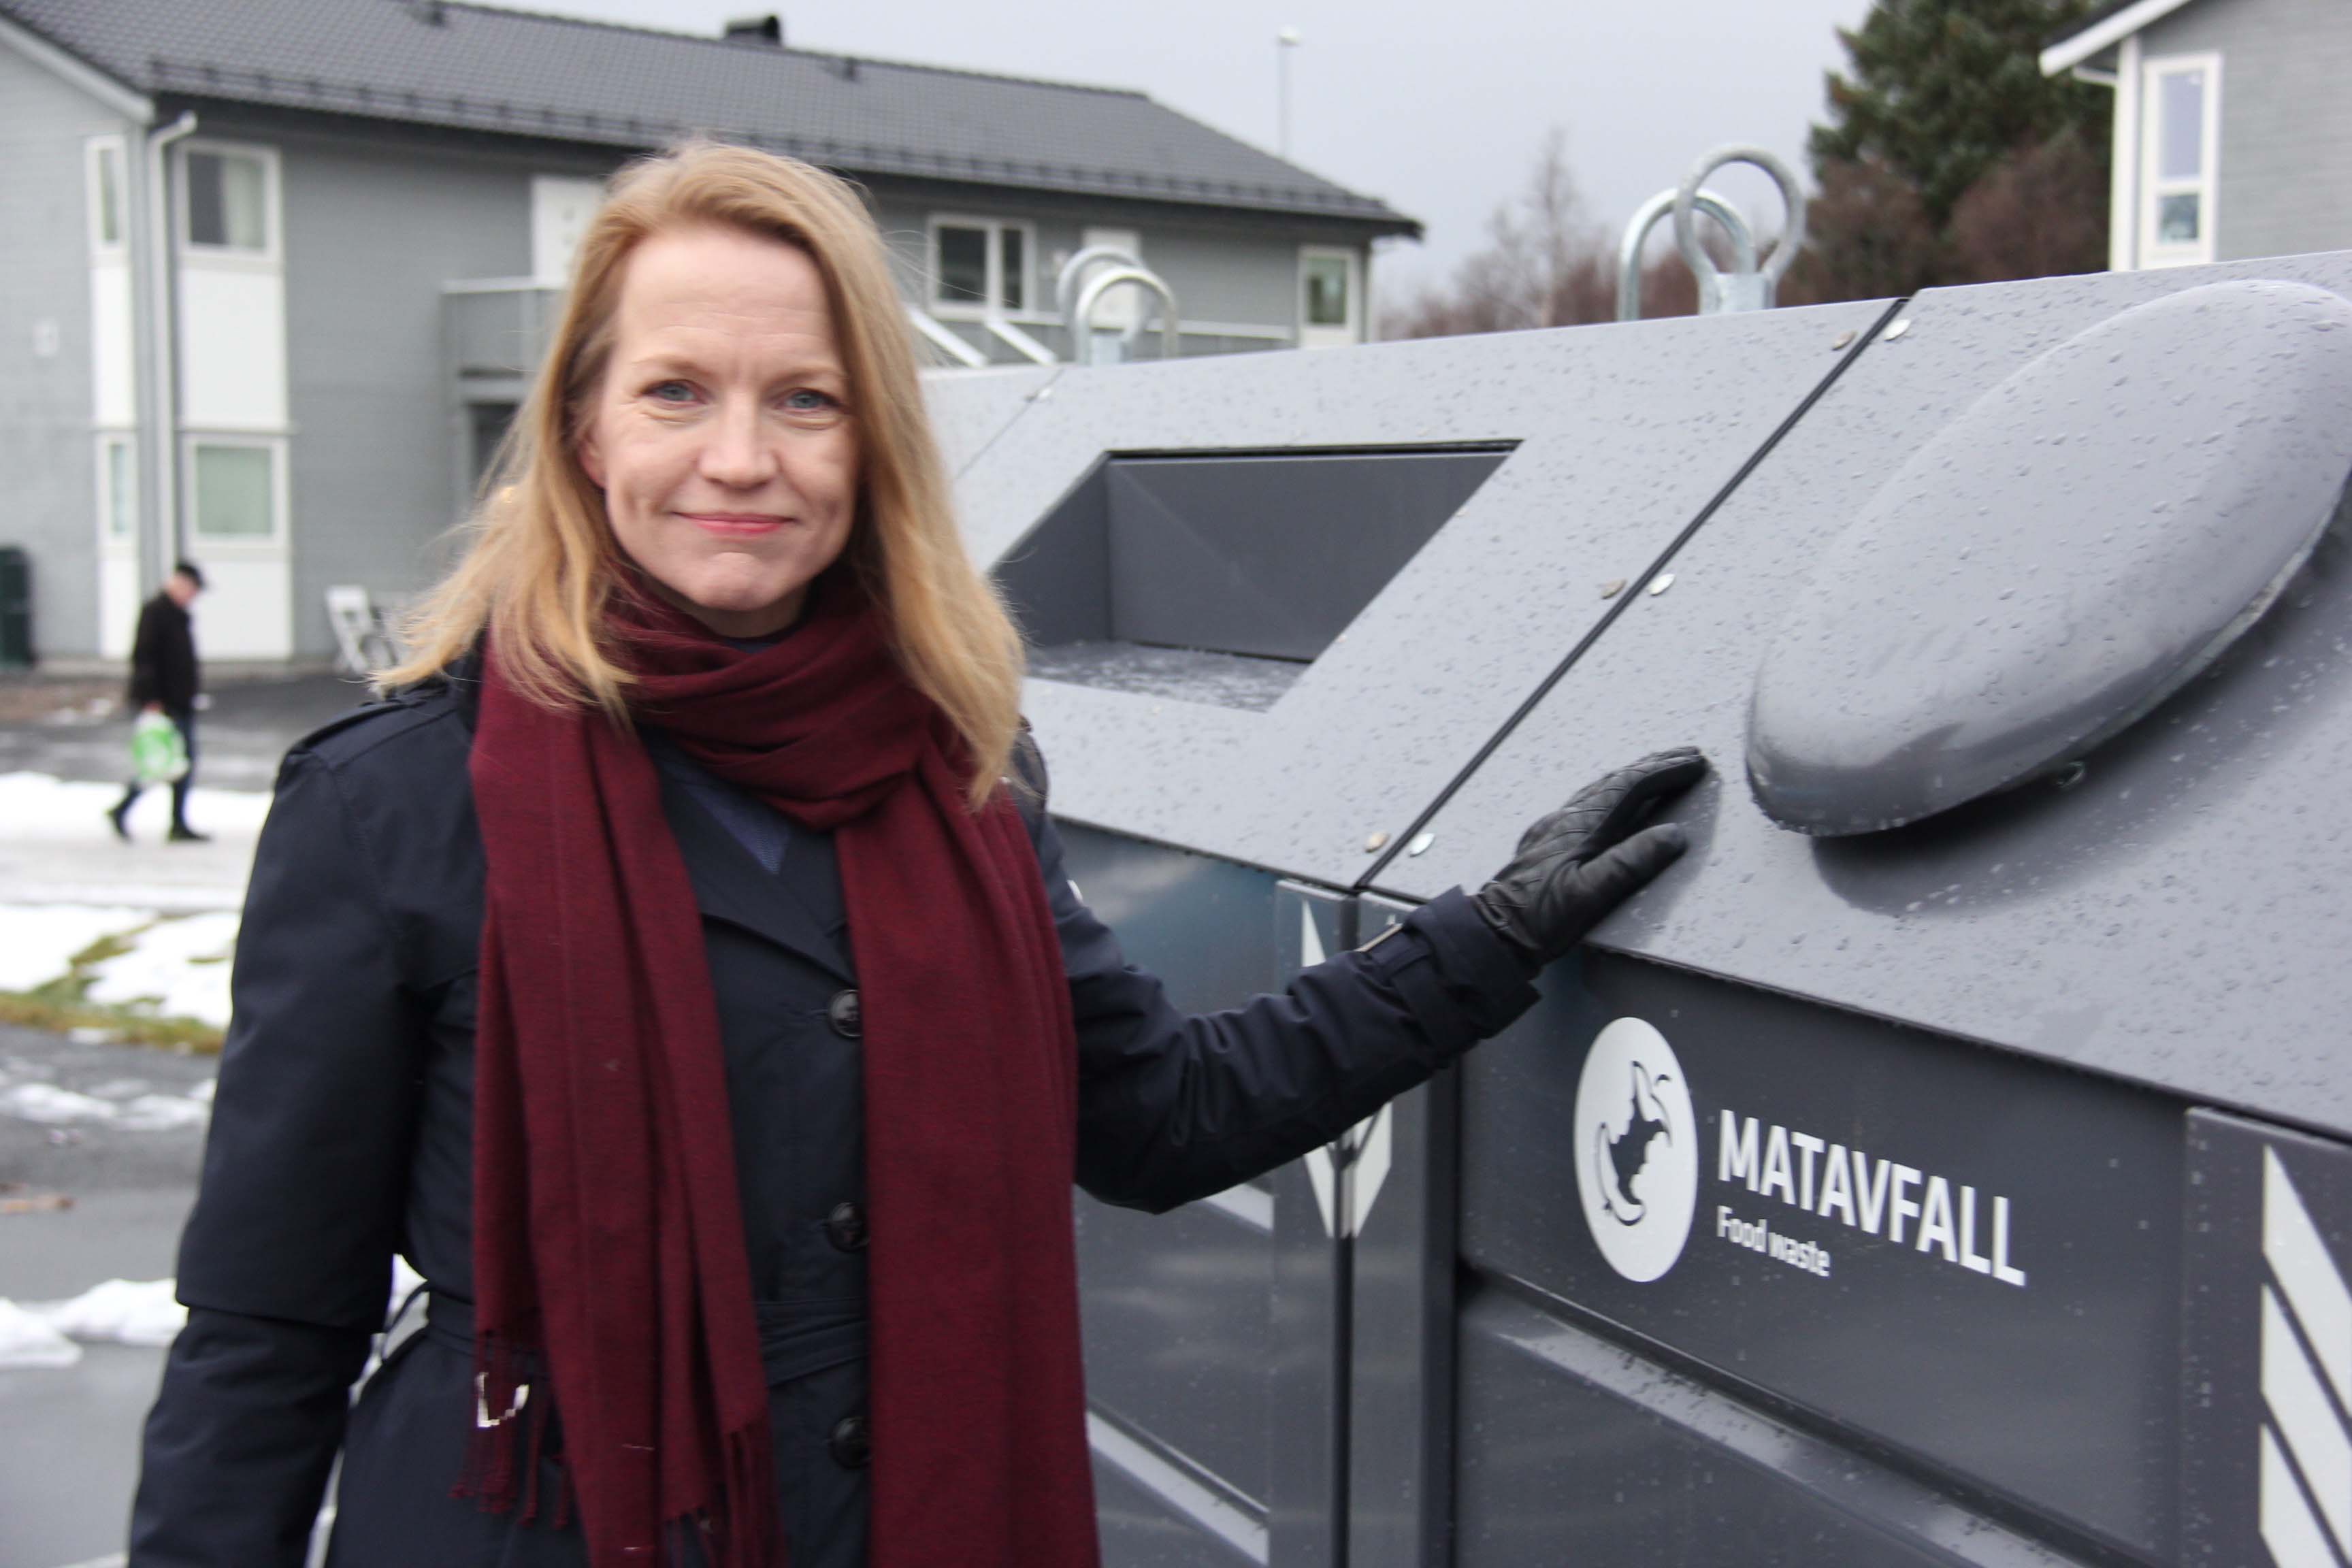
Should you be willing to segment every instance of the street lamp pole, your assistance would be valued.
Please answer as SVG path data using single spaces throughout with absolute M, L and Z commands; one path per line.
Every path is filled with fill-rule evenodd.
M 1290 77 L 1289 58 L 1291 52 L 1303 43 L 1303 35 L 1297 26 L 1286 26 L 1277 32 L 1278 147 L 1281 155 L 1287 159 L 1291 151 Z

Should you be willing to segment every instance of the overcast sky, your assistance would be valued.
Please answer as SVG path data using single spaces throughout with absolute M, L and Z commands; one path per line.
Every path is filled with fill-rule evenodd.
M 1383 252 L 1379 291 L 1390 300 L 1478 247 L 1487 215 L 1522 184 L 1549 128 L 1561 127 L 1590 216 L 1614 232 L 1645 196 L 1676 184 L 1698 154 L 1723 142 L 1758 142 L 1802 171 L 1805 128 L 1821 114 L 1823 71 L 1844 62 L 1833 29 L 1859 22 L 1869 0 L 1460 0 L 1441 5 L 1394 0 L 1201 0 L 1132 8 L 1081 0 L 1027 0 L 1013 6 L 944 0 L 872 0 L 782 10 L 787 41 L 795 47 L 1139 89 L 1227 132 L 1272 149 L 1277 142 L 1276 31 L 1296 26 L 1305 40 L 1292 54 L 1292 158 L 1346 186 L 1379 195 L 1428 226 L 1425 244 Z M 718 32 L 726 18 L 772 9 L 761 0 L 537 0 L 530 8 L 686 31 Z M 1717 184 L 1771 227 L 1779 211 L 1767 182 L 1731 174 Z

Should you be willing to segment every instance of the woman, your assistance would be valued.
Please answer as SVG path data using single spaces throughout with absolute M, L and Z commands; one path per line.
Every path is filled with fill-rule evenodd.
M 883 247 L 854 194 L 814 169 L 745 150 L 698 144 L 626 171 L 584 239 L 563 319 L 468 559 L 429 605 L 394 696 L 315 734 L 290 752 L 256 861 L 206 1166 L 179 1273 L 189 1316 L 149 1422 L 131 1563 L 295 1565 L 339 1449 L 335 1564 L 906 1563 L 1062 1564 L 1094 1561 L 1068 1186 L 1157 1210 L 1223 1188 L 1325 1142 L 1517 1015 L 1533 973 L 1681 851 L 1678 829 L 1633 824 L 1705 769 L 1693 752 L 1645 760 L 1540 823 L 1496 883 L 1419 910 L 1397 936 L 1232 1014 L 1185 1019 L 1119 953 L 1064 876 L 1038 758 L 1018 746 L 1019 643 L 955 533 Z M 395 1249 L 431 1283 L 427 1321 L 345 1405 L 381 1316 Z

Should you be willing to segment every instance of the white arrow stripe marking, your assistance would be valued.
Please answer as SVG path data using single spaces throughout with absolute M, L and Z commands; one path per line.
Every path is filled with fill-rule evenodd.
M 2352 1409 L 2352 1294 L 2331 1260 L 2325 1243 L 2273 1150 L 2264 1148 L 2263 1252 L 2286 1297 L 2286 1304 L 2314 1347 L 2340 1405 Z
M 2313 1517 L 2267 1426 L 2260 1433 L 2260 1534 L 2278 1568 L 2337 1568 L 2337 1559 L 2329 1548 L 2317 1521 Z
M 2265 1285 L 2262 1290 L 2261 1386 L 2281 1439 L 2312 1491 L 2337 1542 L 2352 1542 L 2352 1439 L 2347 1437 L 2301 1342 L 2297 1340 L 2276 1295 Z M 2271 1501 L 2266 1492 L 2263 1504 L 2266 1512 Z

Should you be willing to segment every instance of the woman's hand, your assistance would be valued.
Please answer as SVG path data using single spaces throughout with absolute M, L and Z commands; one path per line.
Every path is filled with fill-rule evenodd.
M 1654 809 L 1705 776 L 1709 763 L 1695 748 L 1678 748 L 1651 754 L 1586 786 L 1559 809 L 1538 820 L 1523 835 L 1514 858 L 1472 898 L 1486 922 L 1536 968 L 1570 952 L 1611 911 L 1684 854 L 1687 841 L 1679 825 L 1662 824 L 1633 831 Z

